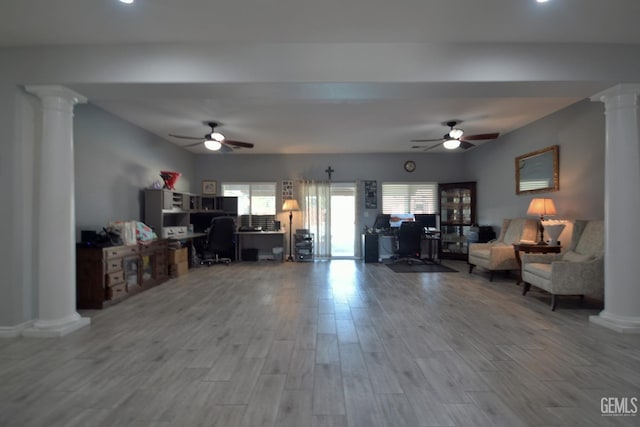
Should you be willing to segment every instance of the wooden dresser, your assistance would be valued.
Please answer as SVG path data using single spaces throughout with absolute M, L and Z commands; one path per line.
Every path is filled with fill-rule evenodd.
M 115 246 L 100 248 L 78 246 L 76 264 L 76 304 L 78 309 L 101 309 L 109 305 L 120 301 L 129 296 L 157 285 L 168 280 L 167 243 L 166 239 L 159 239 L 147 244 L 141 244 L 130 246 Z

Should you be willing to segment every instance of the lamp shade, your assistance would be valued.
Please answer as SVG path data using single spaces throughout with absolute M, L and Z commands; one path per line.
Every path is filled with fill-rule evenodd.
M 552 199 L 548 198 L 534 198 L 530 203 L 527 211 L 527 215 L 531 215 L 540 216 L 541 218 L 545 216 L 556 215 L 557 211 L 554 203 Z
M 296 211 L 300 210 L 297 200 L 293 199 L 288 199 L 284 201 L 282 208 L 283 211 L 287 211 L 291 212 L 292 211 Z

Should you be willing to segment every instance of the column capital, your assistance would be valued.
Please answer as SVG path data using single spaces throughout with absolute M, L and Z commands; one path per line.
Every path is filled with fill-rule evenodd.
M 590 99 L 595 102 L 602 102 L 606 103 L 609 99 L 621 96 L 632 95 L 636 96 L 640 95 L 640 84 L 619 84 L 593 95 Z
M 27 92 L 35 95 L 42 99 L 53 97 L 65 99 L 71 104 L 87 103 L 87 98 L 80 94 L 66 87 L 57 85 L 28 85 L 24 87 Z

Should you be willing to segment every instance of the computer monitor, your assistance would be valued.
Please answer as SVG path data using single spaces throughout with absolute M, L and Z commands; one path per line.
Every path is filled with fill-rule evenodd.
M 390 215 L 386 214 L 378 214 L 374 223 L 373 228 L 375 230 L 388 230 L 390 226 L 389 223 Z
M 389 223 L 391 228 L 397 228 L 401 227 L 402 222 L 405 221 L 415 221 L 415 217 L 414 214 L 410 214 L 404 213 L 402 214 L 391 214 L 390 217 Z
M 436 214 L 415 214 L 415 221 L 421 223 L 423 227 L 427 228 L 428 229 L 436 229 L 438 226 L 438 215 Z

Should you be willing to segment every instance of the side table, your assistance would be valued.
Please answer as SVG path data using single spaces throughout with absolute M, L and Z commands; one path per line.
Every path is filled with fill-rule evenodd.
M 533 243 L 514 243 L 513 245 L 515 256 L 519 267 L 518 272 L 518 279 L 516 283 L 518 286 L 522 281 L 522 262 L 520 256 L 520 252 L 531 253 L 539 253 L 543 254 L 550 253 L 560 253 L 563 246 L 557 245 L 540 245 Z

